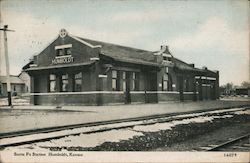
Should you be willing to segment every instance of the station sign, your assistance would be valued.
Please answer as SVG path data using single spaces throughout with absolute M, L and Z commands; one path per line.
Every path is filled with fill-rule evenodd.
M 53 59 L 52 60 L 52 64 L 61 64 L 70 63 L 74 62 L 74 56 L 73 58 L 70 54 L 69 56 L 60 56 L 56 57 Z

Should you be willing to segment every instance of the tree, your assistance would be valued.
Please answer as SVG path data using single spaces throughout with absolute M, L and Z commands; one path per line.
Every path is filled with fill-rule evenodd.
M 230 91 L 234 89 L 234 87 L 233 83 L 227 83 L 225 86 L 226 90 L 229 90 Z
M 235 87 L 233 83 L 228 83 L 224 85 L 223 85 L 220 87 L 221 93 L 226 95 L 230 95 L 235 91 Z
M 241 83 L 241 86 L 244 88 L 250 88 L 250 82 L 245 81 Z

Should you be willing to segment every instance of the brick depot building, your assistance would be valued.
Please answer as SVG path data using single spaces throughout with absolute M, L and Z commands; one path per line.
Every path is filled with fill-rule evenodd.
M 202 69 L 195 68 L 194 64 L 188 64 L 174 57 L 170 52 L 167 46 L 161 46 L 160 51 L 154 52 L 102 42 L 86 39 L 68 34 L 66 30 L 62 29 L 59 34 L 60 35 L 29 63 L 22 68 L 31 76 L 31 103 L 37 105 L 98 105 L 113 104 L 136 103 L 154 103 L 170 101 L 203 100 L 214 100 L 219 98 L 219 72 L 209 70 L 205 67 Z

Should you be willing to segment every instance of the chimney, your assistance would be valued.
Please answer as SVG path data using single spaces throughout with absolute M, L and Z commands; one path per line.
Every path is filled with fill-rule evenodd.
M 193 64 L 189 64 L 190 66 L 194 68 L 195 66 L 195 64 L 191 63 Z
M 207 70 L 207 67 L 205 66 L 202 67 L 203 70 Z

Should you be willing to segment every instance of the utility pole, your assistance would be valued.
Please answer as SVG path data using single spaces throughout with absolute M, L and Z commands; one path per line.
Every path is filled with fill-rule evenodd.
M 0 28 L 0 30 L 4 31 L 4 44 L 5 58 L 6 70 L 7 84 L 8 100 L 8 105 L 11 106 L 12 106 L 11 95 L 11 87 L 10 80 L 9 65 L 8 51 L 7 38 L 7 31 L 14 32 L 14 30 L 10 30 L 8 29 L 8 25 L 4 25 L 4 28 Z

